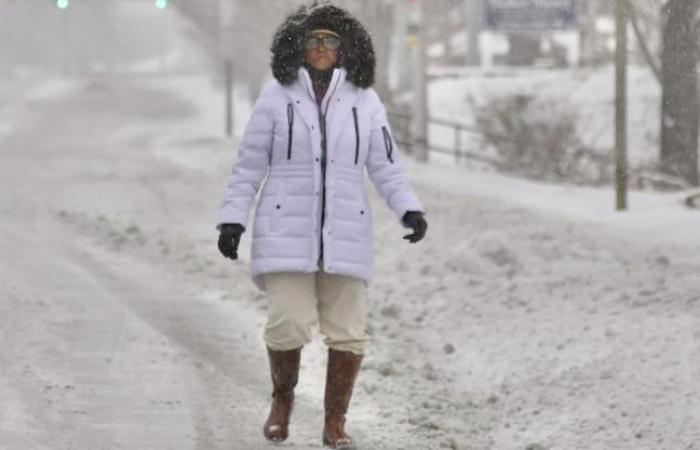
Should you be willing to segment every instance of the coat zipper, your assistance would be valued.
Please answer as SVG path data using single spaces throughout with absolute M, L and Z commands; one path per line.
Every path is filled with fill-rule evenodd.
M 382 126 L 382 130 L 383 134 L 385 147 L 388 159 L 393 164 L 394 162 L 392 158 L 393 146 L 392 140 L 386 126 Z
M 321 147 L 322 151 L 321 158 L 321 166 L 322 178 L 321 182 L 322 186 L 322 206 L 321 213 L 320 230 L 319 234 L 320 238 L 319 263 L 322 261 L 324 248 L 323 237 L 323 229 L 325 217 L 326 189 L 325 191 L 326 167 L 326 127 L 325 116 L 322 112 L 320 105 L 319 106 L 319 119 L 321 126 Z
M 338 85 L 338 81 L 337 81 L 330 95 L 327 103 L 325 112 L 322 110 L 321 105 L 317 103 L 319 114 L 319 119 L 321 130 L 321 146 L 322 150 L 321 161 L 322 178 L 321 182 L 322 186 L 322 202 L 321 217 L 319 235 L 320 244 L 319 249 L 319 266 L 323 258 L 324 249 L 323 234 L 323 230 L 325 219 L 326 193 L 326 188 L 325 184 L 326 176 L 327 151 L 326 128 L 326 118 L 327 112 L 335 91 Z
M 294 116 L 293 107 L 292 103 L 288 103 L 287 110 L 289 129 L 288 134 L 289 132 L 288 139 L 288 146 L 287 159 L 290 160 L 291 158 L 292 147 L 293 133 L 293 128 Z
M 354 126 L 356 139 L 355 154 L 354 164 L 356 165 L 358 164 L 359 152 L 359 129 L 357 113 L 357 108 L 352 106 L 352 110 L 354 122 Z

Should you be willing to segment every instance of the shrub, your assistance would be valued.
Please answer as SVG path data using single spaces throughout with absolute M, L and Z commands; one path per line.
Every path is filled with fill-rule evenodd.
M 611 160 L 588 149 L 582 144 L 577 132 L 578 115 L 568 105 L 558 102 L 542 100 L 530 95 L 517 94 L 489 99 L 484 105 L 475 107 L 476 123 L 485 145 L 491 146 L 496 150 L 498 157 L 497 165 L 499 170 L 532 178 L 556 181 L 568 181 L 599 184 L 612 180 Z

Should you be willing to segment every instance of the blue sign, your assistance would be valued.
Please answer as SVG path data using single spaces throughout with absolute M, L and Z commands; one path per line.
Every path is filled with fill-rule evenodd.
M 497 31 L 539 31 L 577 28 L 577 11 L 576 0 L 483 0 L 483 11 L 486 28 Z

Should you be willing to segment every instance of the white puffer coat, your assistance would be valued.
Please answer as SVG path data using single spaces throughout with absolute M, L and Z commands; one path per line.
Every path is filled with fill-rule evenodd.
M 287 86 L 273 79 L 263 89 L 255 104 L 244 134 L 217 218 L 217 230 L 223 223 L 240 223 L 247 227 L 249 211 L 261 183 L 265 179 L 257 206 L 252 236 L 251 277 L 257 287 L 265 291 L 262 273 L 278 271 L 317 272 L 321 261 L 326 272 L 356 276 L 369 284 L 374 277 L 372 215 L 364 183 L 365 166 L 370 178 L 403 227 L 410 228 L 400 220 L 408 210 L 426 212 L 406 180 L 398 149 L 382 103 L 373 87 L 360 88 L 346 80 L 346 68 L 336 67 L 320 108 L 316 102 L 309 71 L 302 66 L 295 81 Z M 324 134 L 326 139 L 325 153 L 323 146 Z

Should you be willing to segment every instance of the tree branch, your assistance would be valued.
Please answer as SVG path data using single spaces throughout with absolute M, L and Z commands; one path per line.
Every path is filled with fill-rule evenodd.
M 635 35 L 643 54 L 645 60 L 660 84 L 663 82 L 659 65 L 655 60 L 647 44 L 646 40 L 641 31 L 637 18 L 637 15 L 633 3 L 628 1 L 630 22 L 634 31 Z

